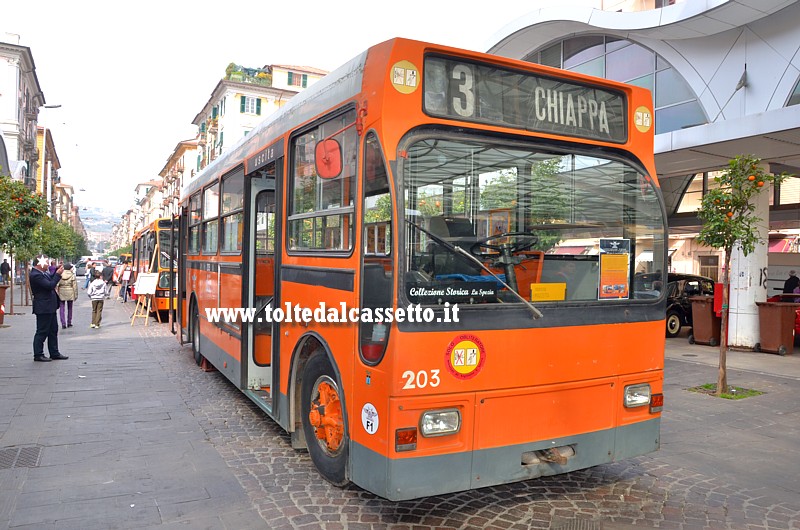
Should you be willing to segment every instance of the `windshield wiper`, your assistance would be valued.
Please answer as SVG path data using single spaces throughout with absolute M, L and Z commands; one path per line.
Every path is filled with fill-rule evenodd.
M 466 257 L 479 266 L 512 293 L 521 301 L 526 305 L 531 312 L 533 319 L 538 319 L 544 315 L 531 303 L 523 297 L 515 290 L 511 288 L 508 284 L 472 254 L 457 246 L 453 245 L 414 222 L 407 219 L 404 219 L 407 223 L 416 228 L 427 235 L 436 242 L 452 252 Z

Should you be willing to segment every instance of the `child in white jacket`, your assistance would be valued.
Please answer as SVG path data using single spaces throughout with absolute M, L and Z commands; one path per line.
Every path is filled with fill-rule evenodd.
M 93 278 L 88 288 L 87 293 L 92 302 L 92 323 L 89 328 L 100 328 L 100 323 L 102 319 L 102 313 L 105 295 L 105 283 L 98 271 L 93 271 Z

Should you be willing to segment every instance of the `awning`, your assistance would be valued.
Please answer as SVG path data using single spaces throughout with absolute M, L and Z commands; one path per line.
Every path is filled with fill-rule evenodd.
M 774 239 L 769 241 L 768 252 L 775 253 L 786 253 L 792 251 L 792 246 L 796 238 L 793 237 L 791 238 Z
M 642 251 L 636 259 L 637 262 L 652 262 L 653 260 L 653 252 L 649 250 L 644 250 L 646 251 Z
M 563 247 L 558 247 L 554 249 L 553 254 L 564 255 L 581 255 L 586 253 L 588 247 L 584 246 L 565 246 Z

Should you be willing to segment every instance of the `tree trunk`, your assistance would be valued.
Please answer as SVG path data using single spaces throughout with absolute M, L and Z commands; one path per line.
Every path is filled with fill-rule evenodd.
M 723 292 L 722 297 L 721 325 L 720 336 L 719 363 L 718 380 L 716 388 L 716 395 L 718 396 L 727 391 L 727 375 L 726 360 L 728 345 L 729 296 L 730 286 L 730 268 L 732 249 L 725 249 L 725 260 L 722 283 Z
M 24 290 L 25 298 L 25 306 L 30 305 L 29 284 L 29 279 L 28 266 L 26 263 L 24 266 L 24 274 L 22 286 Z

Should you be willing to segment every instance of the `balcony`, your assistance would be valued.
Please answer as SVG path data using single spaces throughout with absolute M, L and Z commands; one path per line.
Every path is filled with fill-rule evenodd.
M 251 75 L 245 72 L 237 71 L 230 74 L 227 79 L 233 82 L 256 85 L 267 87 L 272 87 L 272 75 L 262 72 Z

